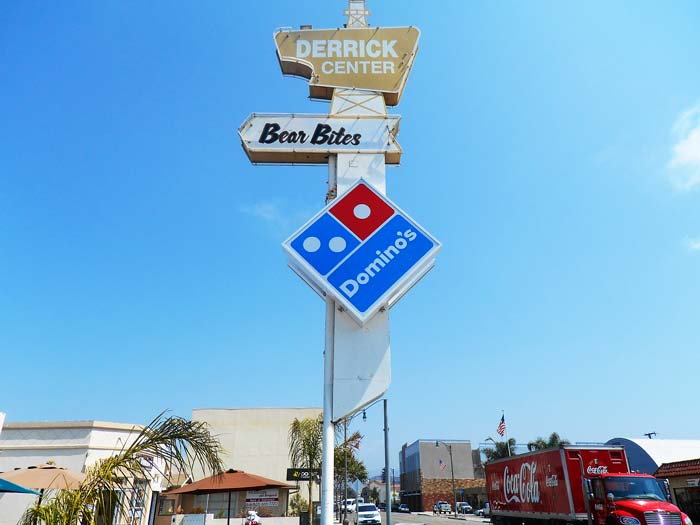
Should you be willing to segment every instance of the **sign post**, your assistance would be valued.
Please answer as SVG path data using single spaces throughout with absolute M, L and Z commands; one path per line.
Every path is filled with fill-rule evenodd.
M 396 141 L 400 117 L 387 115 L 387 106 L 398 105 L 416 55 L 420 33 L 416 27 L 368 28 L 365 0 L 349 0 L 345 28 L 284 30 L 275 33 L 274 38 L 282 73 L 308 78 L 310 97 L 331 100 L 329 115 L 253 114 L 238 128 L 242 145 L 251 163 L 328 164 L 328 184 L 325 207 L 282 244 L 292 270 L 326 301 L 325 328 L 323 419 L 323 450 L 321 476 L 321 525 L 333 525 L 333 477 L 334 425 L 383 397 L 391 379 L 388 310 L 432 268 L 441 244 L 386 196 L 386 164 L 399 164 L 402 150 Z M 388 495 L 391 487 L 387 441 L 385 439 L 385 470 Z M 384 402 L 384 428 L 388 432 L 386 398 Z M 390 501 L 387 502 L 387 525 L 391 525 Z M 305 475 L 297 469 L 295 480 Z

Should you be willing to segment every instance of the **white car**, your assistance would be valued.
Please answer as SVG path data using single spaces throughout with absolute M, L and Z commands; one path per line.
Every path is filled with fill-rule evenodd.
M 487 517 L 490 516 L 490 506 L 488 502 L 484 503 L 484 507 L 475 511 L 475 515 L 483 517 Z
M 381 525 L 381 519 L 379 511 L 374 504 L 362 503 L 358 503 L 357 506 L 356 517 L 355 521 L 357 525 L 366 524 L 372 524 Z
M 355 513 L 355 509 L 356 499 L 354 498 L 349 498 L 342 504 L 341 505 L 341 509 L 351 513 Z M 364 499 L 362 498 L 357 498 L 357 503 L 364 503 Z

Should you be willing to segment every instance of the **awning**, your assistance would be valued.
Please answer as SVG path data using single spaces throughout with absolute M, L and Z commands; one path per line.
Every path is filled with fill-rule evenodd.
M 191 494 L 199 494 L 221 492 L 246 490 L 270 488 L 286 488 L 291 489 L 295 486 L 278 481 L 248 473 L 241 471 L 229 470 L 221 474 L 208 477 L 186 485 L 179 488 L 163 492 L 163 495 L 180 494 L 188 493 Z

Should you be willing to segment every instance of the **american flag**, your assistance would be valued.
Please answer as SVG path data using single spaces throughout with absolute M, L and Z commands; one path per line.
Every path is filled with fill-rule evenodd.
M 441 471 L 444 471 L 446 468 L 446 463 L 441 460 L 443 459 L 440 459 L 439 462 L 439 467 Z
M 505 433 L 506 429 L 506 425 L 504 416 L 503 414 L 499 424 L 497 428 L 497 433 L 501 436 L 503 437 Z

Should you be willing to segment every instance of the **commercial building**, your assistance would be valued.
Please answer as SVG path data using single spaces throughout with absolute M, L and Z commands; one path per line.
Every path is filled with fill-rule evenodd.
M 478 494 L 485 492 L 483 479 L 475 479 L 473 455 L 470 441 L 463 440 L 428 440 L 422 439 L 409 444 L 404 444 L 400 453 L 400 487 L 401 503 L 406 503 L 412 511 L 431 511 L 436 501 L 443 500 L 455 505 L 452 482 L 453 476 L 457 502 L 468 501 L 474 505 L 479 498 Z
M 670 486 L 674 503 L 696 523 L 700 522 L 700 458 L 662 464 L 655 473 L 655 477 L 668 479 Z
M 287 469 L 291 467 L 289 456 L 289 443 L 288 436 L 290 427 L 294 419 L 317 418 L 323 411 L 319 408 L 207 408 L 192 410 L 192 420 L 206 423 L 211 433 L 218 438 L 224 451 L 222 457 L 225 470 L 232 469 L 253 474 L 274 480 L 286 481 Z M 308 499 L 307 483 L 301 482 L 299 486 L 303 499 Z M 318 500 L 318 486 L 314 484 L 314 500 Z M 202 479 L 204 472 L 195 474 L 195 479 Z
M 379 479 L 370 479 L 360 493 L 366 502 L 375 502 L 375 498 L 371 496 L 376 493 L 376 502 L 379 503 L 386 504 L 386 483 Z M 393 484 L 391 488 L 391 503 L 398 502 L 400 497 L 400 486 L 397 484 Z
M 97 461 L 121 451 L 123 447 L 136 437 L 141 429 L 139 425 L 88 420 L 86 421 L 39 422 L 5 422 L 0 438 L 0 472 L 53 462 L 57 465 L 78 472 L 84 472 Z M 157 465 L 150 471 L 151 479 L 137 481 L 132 492 L 119 496 L 126 499 L 127 513 L 116 517 L 112 525 L 146 525 L 154 512 L 155 495 L 163 489 L 162 469 Z M 15 494 L 0 494 L 0 525 L 15 525 L 27 507 L 35 501 L 35 496 Z
M 662 464 L 692 459 L 700 457 L 700 440 L 658 439 L 639 439 L 616 437 L 607 441 L 605 445 L 620 445 L 624 446 L 631 470 L 653 475 Z
M 298 519 L 285 517 L 291 485 L 240 471 L 229 470 L 221 474 L 214 475 L 166 492 L 159 496 L 158 513 L 153 525 L 178 525 L 178 521 L 188 522 L 187 514 L 205 515 L 204 522 L 210 525 L 230 525 L 232 521 L 237 525 L 240 519 L 249 511 L 253 510 L 263 517 L 266 525 L 293 525 L 298 523 Z M 179 508 L 182 514 L 175 514 Z

